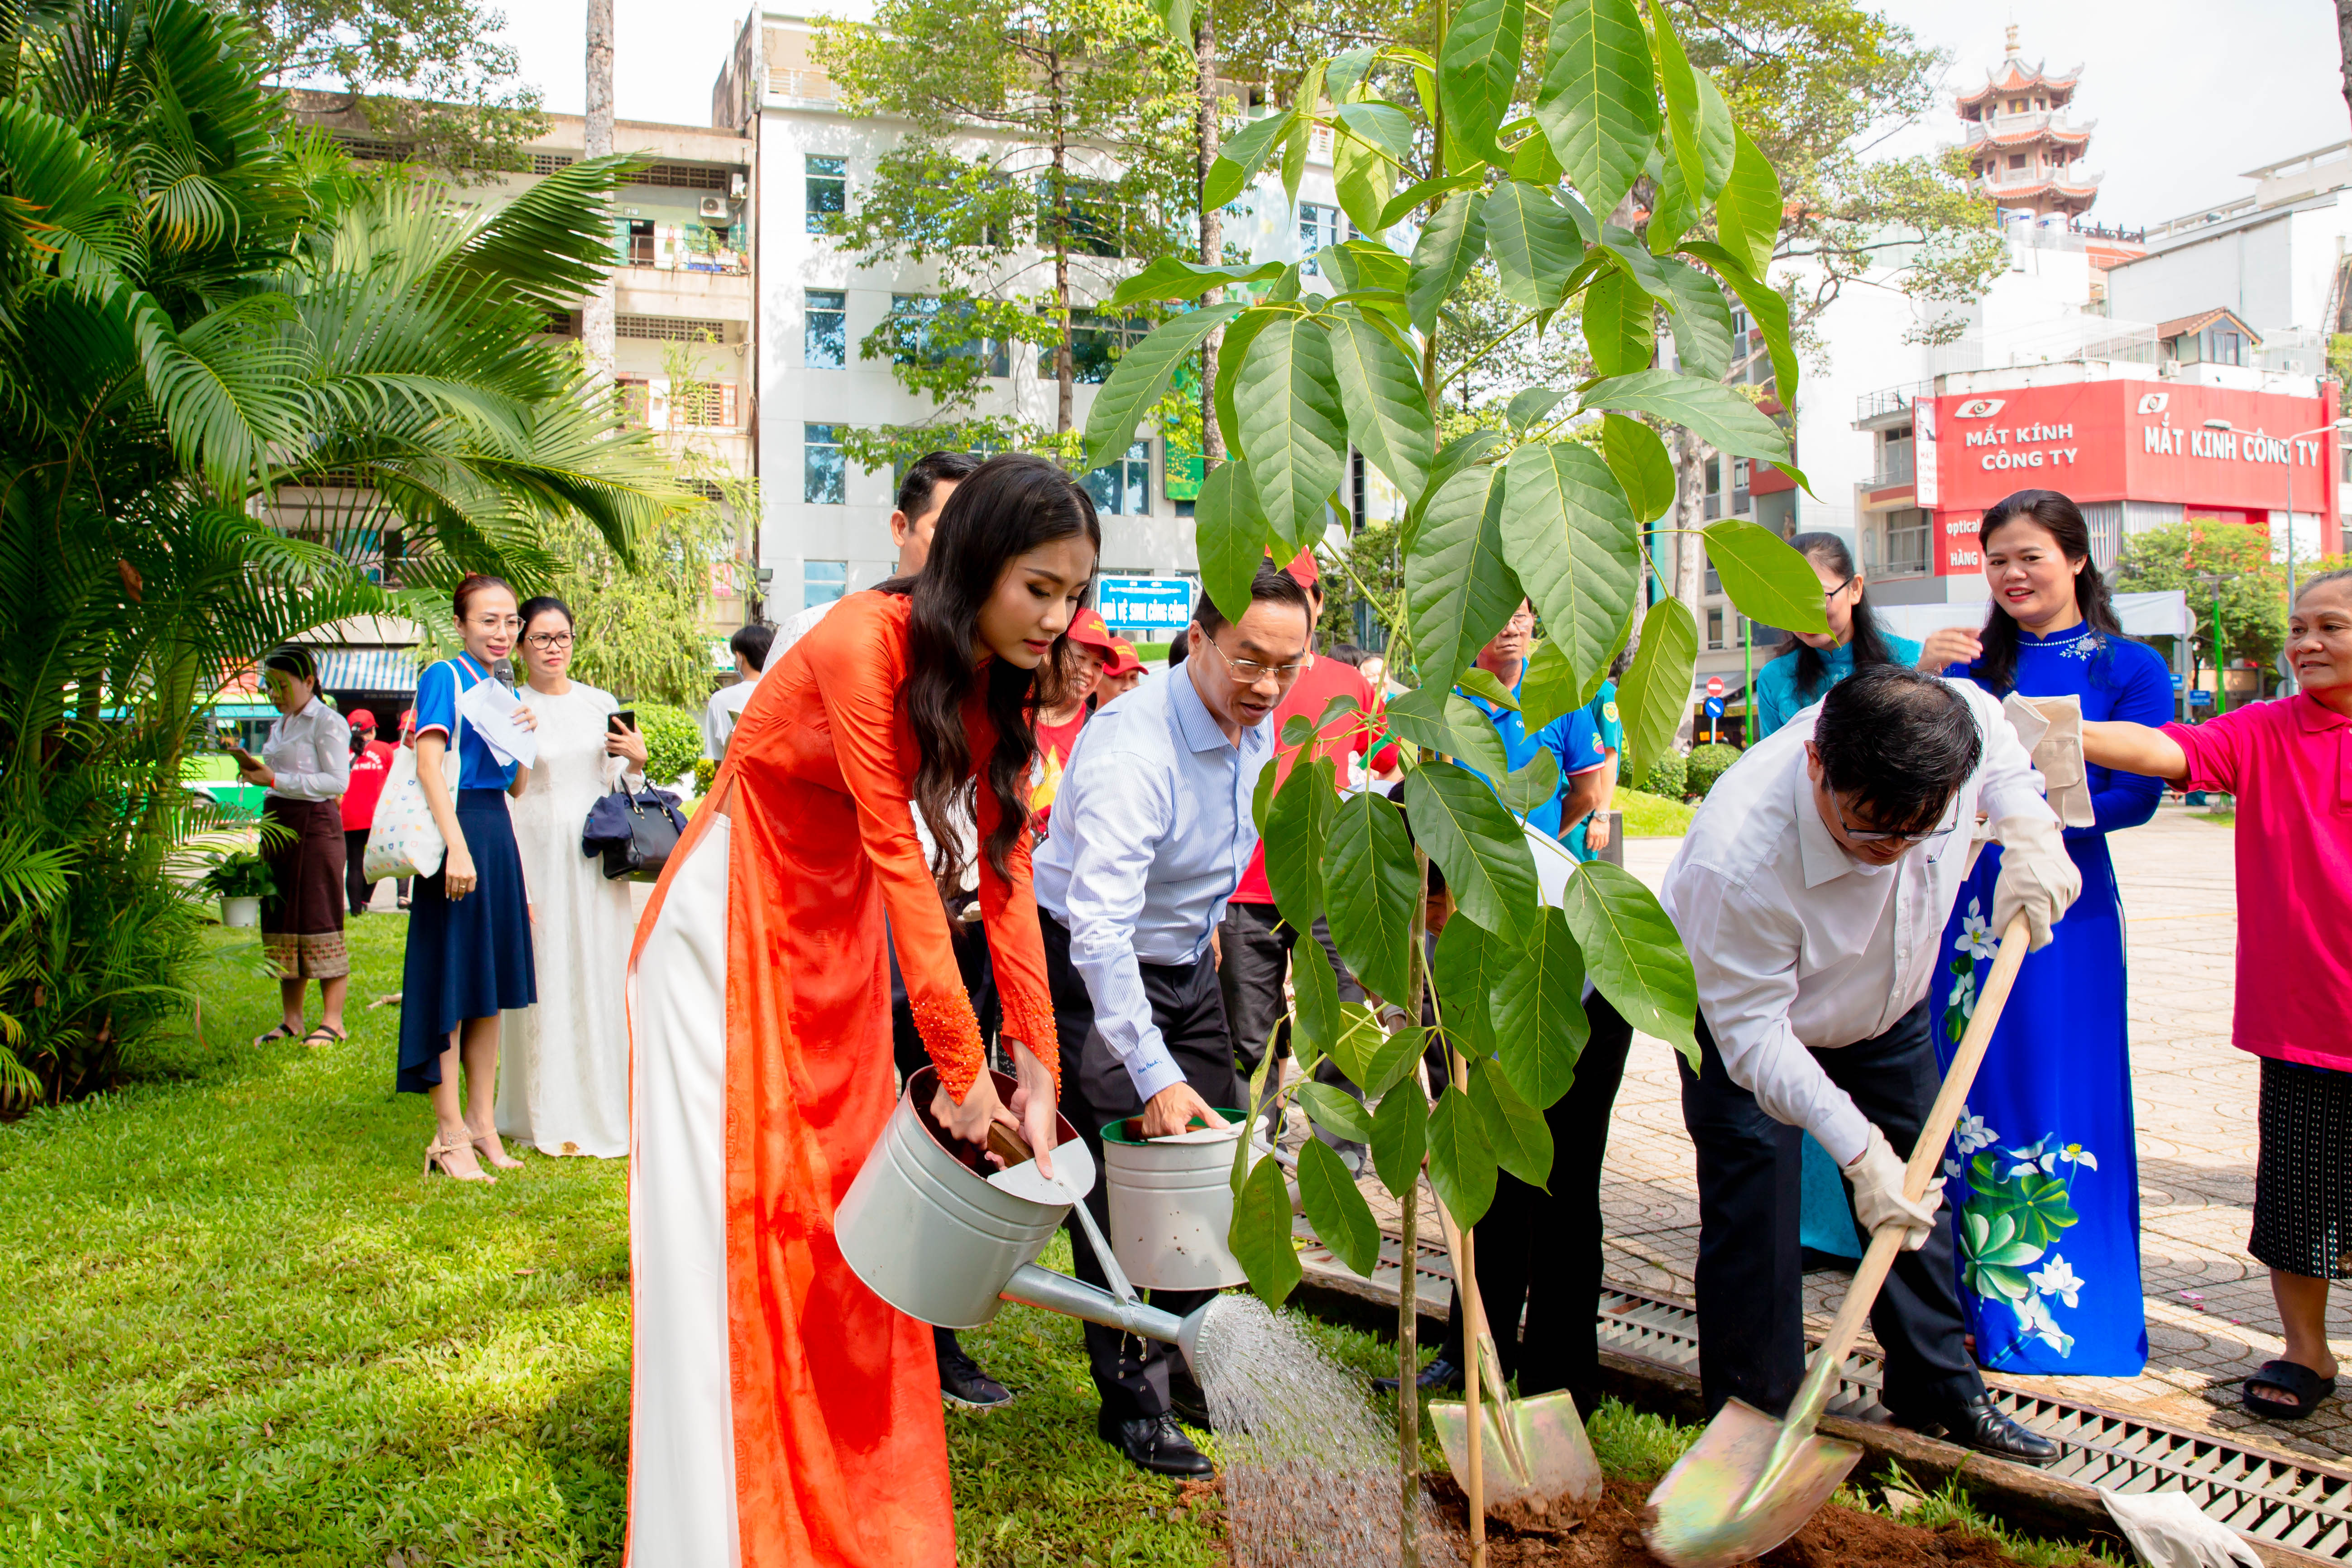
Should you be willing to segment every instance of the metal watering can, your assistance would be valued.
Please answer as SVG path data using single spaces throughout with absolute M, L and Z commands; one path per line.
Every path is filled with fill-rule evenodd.
M 1175 1344 L 1198 1372 L 1196 1350 L 1202 1329 L 1225 1299 L 1218 1297 L 1183 1319 L 1140 1301 L 1082 1201 L 1095 1179 L 1094 1161 L 1066 1119 L 1056 1116 L 1055 1169 L 1060 1181 L 1048 1183 L 1032 1163 L 993 1172 L 977 1147 L 938 1130 L 926 1110 L 936 1090 L 936 1070 L 928 1066 L 909 1077 L 885 1130 L 835 1213 L 835 1237 L 845 1262 L 865 1284 L 891 1306 L 923 1322 L 961 1331 L 992 1322 L 1004 1301 L 1019 1302 Z M 1104 1266 L 1110 1291 L 1036 1266 L 1035 1259 L 1073 1207 Z M 1011 1077 L 992 1074 L 1000 1097 L 1008 1102 L 1016 1085 Z

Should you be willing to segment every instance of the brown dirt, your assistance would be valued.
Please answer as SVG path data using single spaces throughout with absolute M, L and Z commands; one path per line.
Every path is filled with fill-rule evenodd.
M 2014 1568 L 2014 1563 L 1992 1539 L 1953 1526 L 1931 1530 L 1832 1505 L 1822 1509 L 1797 1535 L 1759 1560 L 1764 1568 Z M 1641 1531 L 1646 1489 L 1621 1480 L 1608 1480 L 1602 1499 L 1580 1527 L 1567 1531 L 1519 1531 L 1488 1521 L 1488 1560 L 1493 1568 L 1665 1568 L 1645 1547 Z M 1427 1483 L 1443 1519 L 1454 1529 L 1466 1530 L 1466 1500 L 1449 1477 L 1434 1477 Z

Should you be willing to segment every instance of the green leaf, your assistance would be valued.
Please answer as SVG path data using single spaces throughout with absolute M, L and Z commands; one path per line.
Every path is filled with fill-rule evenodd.
M 1528 309 L 1557 309 L 1564 300 L 1571 274 L 1584 257 L 1584 239 L 1569 210 L 1548 190 L 1517 181 L 1506 181 L 1488 196 L 1486 211 L 1488 243 L 1496 259 L 1503 293 L 1509 301 Z
M 1474 1109 L 1478 1112 L 1489 1143 L 1501 1168 L 1528 1184 L 1548 1191 L 1554 1157 L 1553 1137 L 1543 1111 L 1529 1104 L 1517 1094 L 1506 1074 L 1491 1060 L 1471 1061 L 1469 1097 Z
M 1311 142 L 1313 121 L 1302 114 L 1293 123 L 1283 151 L 1280 172 L 1286 205 L 1295 210 L 1297 205 L 1297 195 Z M 1312 98 L 1302 96 L 1300 101 L 1312 103 Z
M 1196 546 L 1204 589 L 1228 620 L 1238 621 L 1251 605 L 1250 584 L 1266 552 L 1267 535 L 1263 507 L 1245 460 L 1231 457 L 1207 474 L 1195 507 Z
M 1412 155 L 1412 125 L 1404 110 L 1386 101 L 1360 101 L 1339 104 L 1334 110 L 1335 133 L 1340 141 L 1357 141 L 1391 164 L 1402 165 Z
M 1366 45 L 1334 55 L 1326 67 L 1325 90 L 1333 102 L 1346 102 L 1377 61 L 1381 52 L 1377 46 Z
M 1382 711 L 1388 736 L 1407 745 L 1425 748 L 1446 755 L 1456 753 L 1460 745 L 1444 716 L 1448 687 L 1426 682 L 1420 687 L 1386 703 Z
M 1583 334 L 1597 374 L 1603 376 L 1625 375 L 1649 367 L 1654 352 L 1654 300 L 1616 268 L 1599 273 L 1583 291 L 1581 308 Z
M 1508 945 L 1497 941 L 1466 916 L 1458 914 L 1447 921 L 1435 945 L 1429 970 L 1440 1004 L 1440 1021 L 1445 1037 L 1459 1049 L 1473 1058 L 1490 1057 L 1496 1047 L 1488 994 L 1498 978 L 1520 956 Z
M 1290 133 L 1299 116 L 1295 109 L 1250 122 L 1230 138 L 1223 139 L 1202 188 L 1202 199 L 1211 206 L 1223 206 L 1240 194 L 1264 165 L 1276 145 Z
M 1439 308 L 1470 273 L 1486 245 L 1486 194 L 1481 190 L 1462 190 L 1448 196 L 1423 228 L 1412 249 L 1409 305 L 1412 324 L 1424 333 L 1434 333 Z
M 1270 814 L 1272 802 L 1280 776 L 1276 768 L 1266 765 L 1261 769 L 1253 791 L 1252 816 L 1254 824 L 1263 840 Z
M 1764 278 L 1778 241 L 1783 213 L 1782 189 L 1777 173 L 1745 132 L 1736 132 L 1736 154 L 1715 209 L 1719 243 L 1757 279 Z
M 1545 63 L 1534 110 L 1544 134 L 1574 186 L 1597 213 L 1611 214 L 1635 184 L 1660 128 L 1658 102 L 1644 30 L 1633 0 L 1564 0 L 1552 11 Z
M 1507 462 L 1502 531 L 1507 555 L 1541 615 L 1549 638 L 1559 643 L 1578 678 L 1580 692 L 1596 689 L 1635 606 L 1640 577 L 1638 526 L 1601 454 L 1578 442 L 1520 446 Z
M 1674 258 L 1660 258 L 1659 264 L 1677 302 L 1670 321 L 1682 369 L 1687 374 L 1719 379 L 1727 372 L 1735 354 L 1734 330 L 1730 311 L 1719 284 L 1706 273 Z
M 1524 137 L 1511 152 L 1510 178 L 1540 186 L 1557 185 L 1566 178 L 1566 170 L 1557 157 L 1547 137 L 1539 132 Z
M 1459 672 L 1456 681 L 1458 688 L 1492 704 L 1517 712 L 1520 706 L 1517 697 L 1502 686 L 1497 677 L 1482 667 L 1471 666 Z
M 1393 226 L 1414 210 L 1452 193 L 1472 191 L 1485 184 L 1486 171 L 1482 168 L 1468 174 L 1420 181 L 1394 195 L 1382 214 L 1381 231 Z
M 1324 532 L 1328 502 L 1344 477 L 1347 443 L 1345 415 L 1333 388 L 1334 372 L 1329 340 L 1324 326 L 1315 319 L 1289 316 L 1267 325 L 1250 344 L 1235 393 L 1242 440 L 1270 530 L 1291 552 L 1305 548 Z
M 1497 782 L 1497 792 L 1506 808 L 1523 817 L 1542 806 L 1558 794 L 1561 779 L 1558 762 L 1549 749 L 1538 750 L 1528 763 Z
M 1598 251 L 1640 289 L 1671 312 L 1679 307 L 1661 258 L 1655 256 L 1631 232 L 1610 224 L 1601 227 Z
M 1653 171 L 1656 181 L 1656 195 L 1645 238 L 1654 254 L 1665 255 L 1698 223 L 1698 212 L 1685 178 L 1683 167 L 1669 145 Z
M 1527 430 L 1538 422 L 1570 395 L 1566 392 L 1548 387 L 1533 387 L 1515 395 L 1507 405 L 1507 421 L 1514 430 Z
M 1114 291 L 1109 303 L 1116 308 L 1144 300 L 1194 300 L 1210 289 L 1233 284 L 1265 281 L 1279 276 L 1286 264 L 1279 262 L 1208 267 L 1179 258 L 1163 256 L 1154 259 L 1140 271 L 1121 283 Z
M 1367 1202 L 1337 1153 L 1328 1145 L 1310 1136 L 1300 1147 L 1297 1167 L 1298 1188 L 1307 1216 L 1319 1239 L 1354 1273 L 1369 1279 L 1379 1263 L 1381 1231 Z
M 1566 918 L 1597 989 L 1637 1028 L 1674 1045 L 1696 1070 L 1699 1055 L 1693 1028 L 1697 1005 L 1691 962 L 1672 923 L 1650 890 L 1628 871 L 1602 860 L 1581 864 L 1568 881 Z
M 1696 128 L 1703 174 L 1702 196 L 1706 203 L 1716 203 L 1734 166 L 1737 128 L 1732 112 L 1709 73 L 1694 69 L 1693 79 L 1699 107 Z
M 1440 448 L 1433 466 L 1429 488 L 1409 501 L 1401 545 L 1408 556 L 1419 547 L 1418 539 L 1429 504 L 1453 478 L 1506 443 L 1502 432 L 1481 428 L 1449 441 Z
M 1664 516 L 1675 501 L 1677 484 L 1673 461 L 1657 434 L 1641 422 L 1617 415 L 1603 415 L 1601 447 L 1603 458 L 1626 498 L 1636 521 L 1646 524 Z
M 1259 307 L 1246 311 L 1228 328 L 1220 344 L 1213 396 L 1214 411 L 1230 452 L 1240 451 L 1240 421 L 1235 401 L 1236 388 L 1248 349 L 1259 332 L 1286 312 Z
M 1655 56 L 1665 104 L 1664 121 L 1671 138 L 1670 156 L 1677 163 L 1694 209 L 1698 205 L 1697 194 L 1706 189 L 1705 163 L 1700 143 L 1700 121 L 1704 112 L 1696 79 L 1666 6 L 1651 6 L 1651 41 Z
M 1521 826 L 1506 811 L 1490 785 L 1465 769 L 1439 766 L 1412 769 L 1404 780 L 1405 801 L 1415 837 L 1444 871 L 1448 889 L 1459 910 L 1498 939 L 1524 947 L 1536 931 L 1540 910 L 1538 887 L 1532 854 Z
M 1530 734 L 1541 730 L 1560 716 L 1582 705 L 1580 681 L 1568 658 L 1554 639 L 1547 639 L 1538 644 L 1528 658 L 1520 684 L 1522 724 Z
M 1828 628 L 1821 581 L 1805 556 L 1770 531 L 1752 523 L 1726 519 L 1704 528 L 1707 560 L 1716 570 L 1727 595 L 1744 616 L 1763 624 L 1793 631 L 1827 634 Z
M 1449 695 L 1445 702 L 1447 723 L 1457 743 L 1453 754 L 1458 760 L 1494 781 L 1502 779 L 1509 771 L 1506 748 L 1493 722 L 1463 697 Z
M 1425 1153 L 1429 1108 L 1420 1085 L 1407 1081 L 1381 1098 L 1374 1115 L 1370 1149 L 1377 1173 L 1391 1196 L 1404 1198 L 1414 1192 Z
M 1409 285 L 1409 264 L 1406 258 L 1381 244 L 1360 239 L 1325 247 L 1318 253 L 1318 265 L 1343 289 L 1351 292 L 1391 291 L 1401 296 Z
M 1100 467 L 1128 450 L 1139 424 L 1165 396 L 1179 365 L 1198 355 L 1202 343 L 1219 328 L 1239 316 L 1247 306 L 1228 304 L 1185 312 L 1163 323 L 1123 355 L 1091 406 L 1086 429 L 1090 464 Z
M 1150 0 L 1151 8 L 1163 23 L 1172 43 L 1184 49 L 1194 47 L 1192 26 L 1193 0 Z
M 1293 1244 L 1292 1205 L 1280 1165 L 1270 1155 L 1259 1158 L 1250 1170 L 1235 1201 L 1227 1243 L 1247 1276 L 1253 1291 L 1270 1307 L 1278 1308 L 1303 1278 L 1303 1269 Z
M 1333 312 L 1329 343 L 1349 437 L 1359 450 L 1405 495 L 1418 494 L 1426 487 L 1435 447 L 1434 425 L 1414 366 L 1391 337 L 1364 318 L 1345 308 Z
M 1294 767 L 1274 798 L 1264 839 L 1265 877 L 1284 920 L 1297 931 L 1307 931 L 1321 913 L 1325 897 L 1321 864 L 1331 820 L 1338 805 L 1335 765 L 1329 758 L 1313 757 Z
M 1349 1022 L 1342 1013 L 1336 975 L 1323 944 L 1310 937 L 1295 944 L 1292 958 L 1297 1049 L 1303 1061 L 1310 1061 L 1313 1056 L 1332 1054 L 1339 1047 Z
M 1478 1112 L 1465 1092 L 1448 1084 L 1430 1115 L 1427 1129 L 1429 1171 L 1432 1184 L 1439 1199 L 1458 1227 L 1466 1229 L 1475 1225 L 1492 1204 L 1496 1174 L 1496 1156 Z
M 1405 564 L 1405 585 L 1415 639 L 1415 653 L 1422 681 L 1442 690 L 1458 679 L 1482 648 L 1504 627 L 1526 595 L 1506 559 L 1502 521 L 1505 492 L 1498 469 L 1482 465 L 1465 468 L 1445 480 L 1431 502 Z
M 1327 921 L 1342 960 L 1363 985 L 1378 995 L 1395 999 L 1408 994 L 1409 929 L 1421 893 L 1411 839 L 1397 806 L 1374 790 L 1341 797 L 1329 837 L 1325 870 Z
M 1725 454 L 1784 463 L 1790 456 L 1786 435 L 1739 392 L 1720 383 L 1659 369 L 1603 380 L 1588 388 L 1581 402 L 1584 409 L 1611 409 L 1643 412 L 1687 428 Z
M 1523 1100 L 1540 1110 L 1553 1104 L 1572 1084 L 1575 1066 L 1588 1039 L 1591 1027 L 1583 1005 L 1584 963 L 1561 910 L 1549 907 L 1544 910 L 1542 934 L 1516 963 L 1497 974 L 1490 991 L 1490 1003 L 1499 1064 Z
M 1617 700 L 1625 738 L 1620 776 L 1636 778 L 1671 748 L 1688 704 L 1697 646 L 1696 624 L 1689 609 L 1677 599 L 1664 598 L 1651 606 L 1643 618 L 1637 654 L 1618 688 Z
M 1372 1114 L 1362 1102 L 1338 1086 L 1314 1080 L 1300 1084 L 1297 1094 L 1314 1124 L 1347 1141 L 1369 1143 L 1372 1134 Z
M 1496 142 L 1497 126 L 1507 107 L 1519 73 L 1526 17 L 1526 0 L 1462 0 L 1447 28 L 1439 59 L 1439 96 L 1449 129 L 1485 161 L 1499 165 L 1507 162 Z
M 1368 1018 L 1358 1034 L 1370 1044 L 1363 1061 L 1363 1077 L 1356 1081 L 1370 1096 L 1383 1096 L 1411 1072 L 1429 1043 L 1427 1031 L 1416 1025 L 1389 1034 Z
M 1377 237 L 1385 234 L 1379 222 L 1393 194 L 1395 166 L 1375 149 L 1354 138 L 1338 137 L 1333 149 L 1334 188 L 1342 210 L 1359 230 Z
M 1749 273 L 1731 253 L 1711 241 L 1690 241 L 1680 247 L 1682 253 L 1706 261 L 1741 300 L 1757 330 L 1764 336 L 1775 375 L 1774 397 L 1785 407 L 1793 406 L 1800 373 L 1791 341 L 1788 300 L 1776 289 Z M 1748 345 L 1736 343 L 1735 352 L 1745 353 Z

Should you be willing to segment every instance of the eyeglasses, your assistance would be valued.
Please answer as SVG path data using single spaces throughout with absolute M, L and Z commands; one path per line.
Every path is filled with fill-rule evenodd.
M 536 634 L 525 638 L 530 647 L 544 651 L 569 647 L 573 645 L 574 637 L 571 632 L 557 634 Z
M 1235 678 L 1246 686 L 1255 686 L 1270 675 L 1282 686 L 1287 686 L 1314 663 L 1310 653 L 1294 662 L 1282 665 L 1271 665 L 1250 659 L 1238 659 L 1227 655 L 1212 637 L 1206 640 Z
M 1841 828 L 1849 841 L 1857 844 L 1871 844 L 1895 842 L 1914 845 L 1939 840 L 1948 836 L 1954 829 L 1956 823 L 1924 832 L 1894 832 L 1856 828 L 1845 818 L 1842 802 L 1832 792 L 1831 798 Z
M 523 623 L 518 615 L 500 616 L 487 612 L 471 618 L 467 624 L 484 631 L 506 630 L 510 631 L 519 630 Z
M 1832 601 L 1854 584 L 1859 575 L 1858 574 L 1849 577 L 1834 586 L 1824 590 L 1824 597 L 1825 603 Z

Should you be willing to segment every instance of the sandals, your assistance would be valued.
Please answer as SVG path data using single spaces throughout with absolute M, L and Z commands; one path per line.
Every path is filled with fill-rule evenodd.
M 297 1030 L 281 1024 L 268 1032 L 254 1038 L 252 1043 L 256 1047 L 278 1041 L 297 1038 Z
M 495 1133 L 475 1134 L 471 1140 L 471 1145 L 478 1156 L 493 1166 L 503 1169 L 521 1169 L 524 1163 L 507 1153 Z
M 346 1043 L 349 1037 L 347 1032 L 340 1031 L 323 1024 L 305 1036 L 301 1042 L 305 1047 L 315 1048 L 322 1046 Z
M 2315 1370 L 2289 1361 L 2274 1360 L 2264 1363 L 2245 1383 L 2242 1397 L 2244 1409 L 2260 1418 L 2285 1421 L 2307 1418 L 2336 1390 L 2336 1378 L 2319 1375 Z M 2254 1397 L 2256 1387 L 2278 1390 L 2293 1396 L 2292 1401 Z
M 462 1153 L 471 1163 L 474 1151 L 470 1142 L 447 1141 L 437 1138 L 426 1149 L 424 1174 L 429 1177 L 437 1169 L 444 1174 L 459 1181 L 485 1184 L 496 1184 L 496 1178 L 476 1165 L 469 1169 L 460 1169 L 451 1162 L 453 1157 Z

